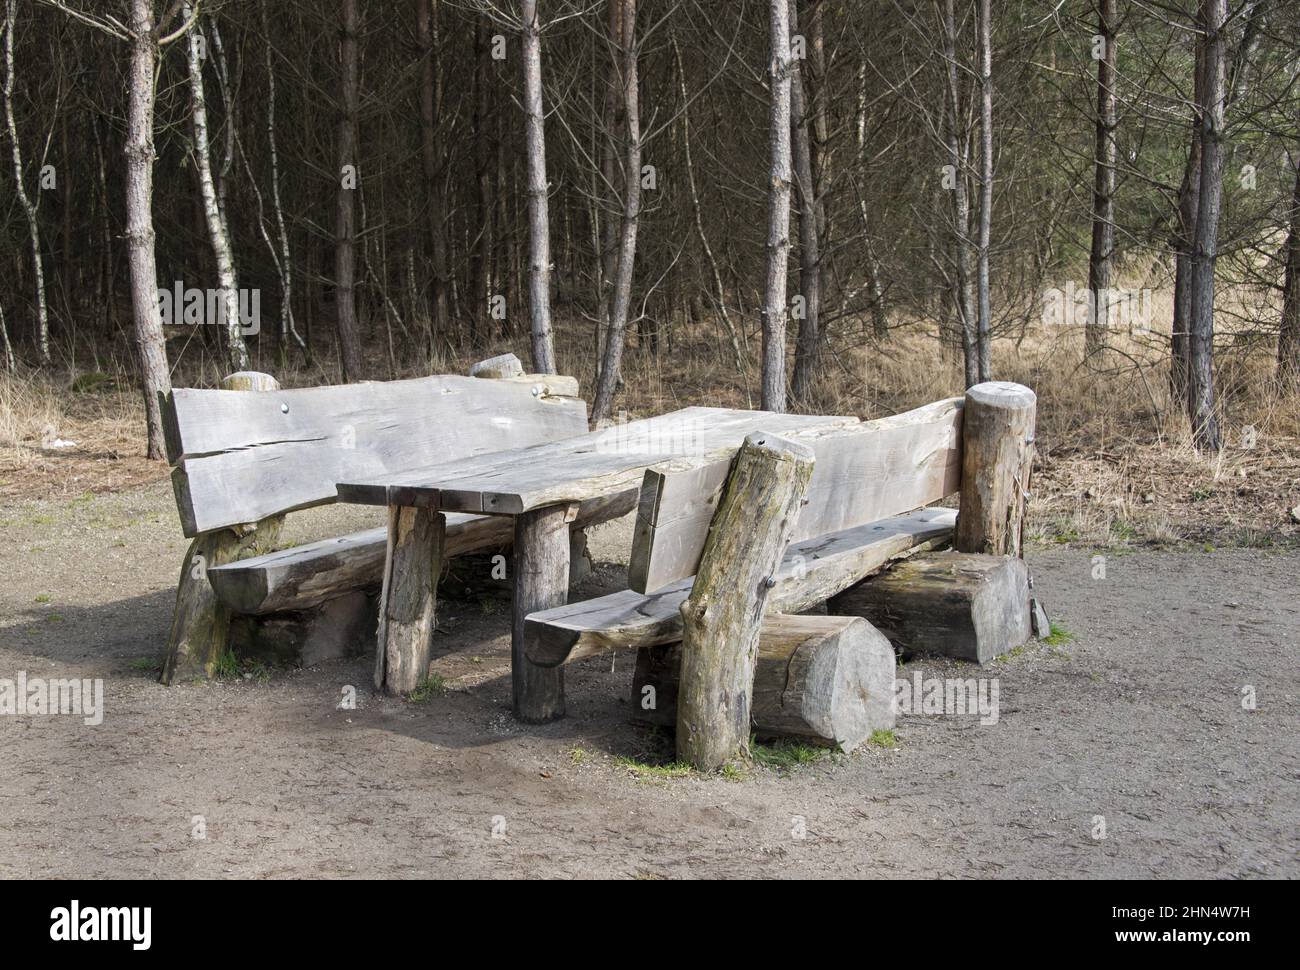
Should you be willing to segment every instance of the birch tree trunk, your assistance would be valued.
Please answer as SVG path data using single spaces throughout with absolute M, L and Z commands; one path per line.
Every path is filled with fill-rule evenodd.
M 355 220 L 354 195 L 359 176 L 356 159 L 356 145 L 358 102 L 358 0 L 342 0 L 342 30 L 340 47 L 341 111 L 337 128 L 337 176 L 340 180 L 336 206 L 335 289 L 338 337 L 343 379 L 350 382 L 364 379 L 364 367 L 357 322 L 355 294 Z
M 152 215 L 154 142 L 153 129 L 155 95 L 154 80 L 158 47 L 151 0 L 131 0 L 129 26 L 132 33 L 127 95 L 126 172 L 126 234 L 134 326 L 147 426 L 147 457 L 161 460 L 165 453 L 160 394 L 171 390 L 170 378 L 157 296 L 158 288 Z
M 789 233 L 789 218 L 792 172 L 791 143 L 791 72 L 789 0 L 770 0 L 771 58 L 769 68 L 771 91 L 769 133 L 770 155 L 766 284 L 762 316 L 762 353 L 761 408 L 781 413 L 786 410 L 785 353 L 787 274 L 790 244 Z
M 520 18 L 523 41 L 524 104 L 526 115 L 525 128 L 528 184 L 529 244 L 529 297 L 531 341 L 534 373 L 556 374 L 550 306 L 550 278 L 549 205 L 544 132 L 544 116 L 539 23 L 536 0 L 520 0 Z
M 1215 406 L 1213 355 L 1215 282 L 1214 275 L 1217 258 L 1217 236 L 1222 194 L 1226 45 L 1227 0 L 1201 0 L 1205 54 L 1202 64 L 1202 96 L 1198 106 L 1202 151 L 1199 201 L 1192 268 L 1188 385 L 1188 410 L 1195 446 L 1214 452 L 1221 448 L 1221 432 Z
M 799 198 L 799 236 L 800 294 L 803 299 L 803 317 L 799 323 L 791 391 L 795 402 L 806 408 L 810 405 L 813 386 L 819 368 L 820 338 L 820 310 L 822 299 L 822 273 L 820 243 L 822 217 L 813 167 L 810 129 L 812 125 L 802 66 L 797 62 L 791 69 L 791 124 L 794 174 Z M 798 33 L 797 3 L 790 7 L 790 29 L 793 36 Z
M 982 383 L 991 379 L 991 315 L 990 292 L 990 254 L 994 164 L 993 157 L 993 86 L 991 70 L 991 0 L 979 0 L 977 15 L 978 32 L 979 80 L 981 107 L 980 136 L 980 181 L 981 193 L 977 247 L 977 287 L 978 313 L 976 339 L 977 359 L 977 376 Z
M 189 28 L 187 39 L 187 63 L 192 102 L 192 118 L 195 142 L 194 151 L 204 215 L 216 264 L 223 311 L 221 324 L 225 333 L 228 361 L 232 372 L 249 370 L 249 359 L 241 328 L 240 302 L 229 234 L 219 202 L 211 165 L 208 125 L 202 71 L 202 64 L 205 57 L 203 36 L 199 22 L 196 18 Z M 190 4 L 182 3 L 182 16 L 189 20 L 192 15 Z
M 28 225 L 33 267 L 37 317 L 35 332 L 38 355 L 41 365 L 49 365 L 50 359 L 48 316 L 37 207 L 26 191 L 21 150 L 15 119 L 13 103 L 13 91 L 15 82 L 13 49 L 17 15 L 17 0 L 6 0 L 6 21 L 4 43 L 5 50 L 4 103 L 7 130 L 11 142 L 15 193 L 24 212 Z
M 619 47 L 621 51 L 622 94 L 625 144 L 623 191 L 624 202 L 618 252 L 618 257 L 608 331 L 592 415 L 593 422 L 609 417 L 618 382 L 629 317 L 640 208 L 641 166 L 641 148 L 639 114 L 639 85 L 636 40 L 636 0 L 618 0 L 621 6 Z
M 1106 345 L 1106 330 L 1110 329 L 1110 293 L 1115 247 L 1115 56 L 1115 0 L 1101 0 L 1097 9 L 1097 33 L 1103 46 L 1097 64 L 1097 102 L 1095 164 L 1092 192 L 1092 249 L 1088 255 L 1088 293 L 1092 294 L 1092 312 L 1085 332 L 1087 352 L 1090 356 Z
M 1091 245 L 1089 265 L 1089 289 L 1093 303 L 1093 311 L 1086 326 L 1086 351 L 1090 355 L 1104 348 L 1110 323 L 1109 313 L 1115 243 L 1114 198 L 1116 179 L 1116 97 L 1115 90 L 1117 53 L 1115 0 L 1099 0 L 1097 35 L 1104 46 L 1098 59 L 1095 130 L 1095 163 Z

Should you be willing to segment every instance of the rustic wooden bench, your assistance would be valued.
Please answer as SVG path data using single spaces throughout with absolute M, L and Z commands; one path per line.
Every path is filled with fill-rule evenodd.
M 345 599 L 356 607 L 360 592 L 381 583 L 387 551 L 387 529 L 380 527 L 276 551 L 285 512 L 336 502 L 337 481 L 373 474 L 393 474 L 468 457 L 580 435 L 587 431 L 585 404 L 577 398 L 577 381 L 566 376 L 524 375 L 513 354 L 475 365 L 476 376 L 433 376 L 420 379 L 282 390 L 271 376 L 249 372 L 229 376 L 221 389 L 175 389 L 162 399 L 167 443 L 177 507 L 184 534 L 193 540 L 183 563 L 162 681 L 210 675 L 228 640 L 232 617 L 289 614 L 305 628 L 318 616 L 321 634 L 334 636 L 357 617 L 355 608 L 343 616 L 333 607 Z M 479 515 L 449 514 L 444 558 L 511 545 L 510 521 Z M 630 510 L 605 505 L 591 508 L 581 526 Z
M 627 591 L 532 613 L 525 619 L 525 652 L 532 663 L 555 667 L 607 650 L 638 649 L 636 690 L 669 688 L 675 701 L 682 640 L 704 635 L 723 656 L 752 650 L 745 691 L 753 684 L 753 723 L 853 745 L 870 726 L 864 678 L 871 667 L 873 704 L 878 713 L 882 689 L 892 695 L 892 654 L 880 660 L 883 638 L 872 628 L 872 640 L 845 617 L 824 617 L 794 624 L 761 616 L 799 613 L 854 589 L 900 560 L 946 545 L 957 535 L 959 547 L 978 554 L 987 567 L 931 571 L 958 574 L 972 585 L 955 596 L 974 596 L 990 574 L 1004 578 L 995 595 L 1011 605 L 1003 629 L 986 631 L 989 640 L 1018 645 L 1028 634 L 1029 601 L 1026 571 L 1018 556 L 1033 437 L 1034 395 L 1018 385 L 989 384 L 901 415 L 845 427 L 783 432 L 785 438 L 752 434 L 737 455 L 676 459 L 646 471 L 639 498 Z M 678 723 L 678 754 L 703 767 L 717 767 L 708 735 L 747 732 L 751 712 L 746 708 L 741 728 L 733 723 L 739 681 L 702 684 L 695 669 L 696 693 L 727 708 L 707 724 Z M 963 512 L 927 506 L 960 492 Z M 779 478 L 802 466 L 802 480 L 783 493 Z M 930 593 L 938 603 L 949 598 L 942 574 Z M 787 513 L 774 508 L 782 501 L 792 502 Z M 789 707 L 813 712 L 795 717 Z

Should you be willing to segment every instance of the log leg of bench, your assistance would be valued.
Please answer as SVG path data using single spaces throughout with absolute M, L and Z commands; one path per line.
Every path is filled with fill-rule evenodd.
M 431 643 L 435 623 L 436 587 L 442 564 L 446 517 L 438 511 L 394 506 L 389 508 L 389 530 L 383 586 L 379 608 L 379 622 L 375 677 L 376 687 L 390 694 L 404 694 L 413 691 L 426 675 L 431 657 Z
M 565 506 L 553 506 L 519 514 L 515 520 L 514 555 L 514 587 L 512 641 L 512 668 L 513 710 L 518 719 L 531 723 L 545 723 L 565 716 L 562 667 L 543 668 L 530 662 L 525 655 L 524 618 L 531 613 L 567 603 L 570 547 L 569 534 L 570 509 Z
M 231 615 L 229 610 L 217 597 L 207 576 L 207 568 L 271 552 L 278 543 L 284 516 L 273 516 L 249 526 L 200 534 L 193 539 L 183 561 L 177 592 L 176 604 L 160 682 L 167 686 L 175 681 L 211 677 L 222 653 L 226 648 Z

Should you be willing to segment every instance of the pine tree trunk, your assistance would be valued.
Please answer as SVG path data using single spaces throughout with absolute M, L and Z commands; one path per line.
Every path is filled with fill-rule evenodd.
M 979 35 L 979 82 L 981 105 L 980 138 L 980 181 L 981 195 L 978 228 L 977 253 L 977 308 L 978 316 L 976 330 L 977 376 L 981 382 L 991 380 L 991 330 L 990 265 L 991 226 L 993 202 L 993 120 L 992 115 L 993 93 L 991 49 L 991 0 L 979 0 L 977 19 Z
M 811 119 L 801 63 L 795 63 L 791 72 L 791 124 L 794 174 L 799 198 L 799 236 L 800 294 L 803 299 L 803 317 L 799 322 L 792 382 L 792 394 L 795 402 L 806 409 L 810 408 L 813 387 L 819 367 L 820 341 L 820 311 L 822 299 L 822 272 L 820 246 L 821 214 L 812 160 Z M 791 35 L 798 34 L 797 5 L 790 7 Z
M 1213 355 L 1215 282 L 1214 277 L 1217 258 L 1217 236 L 1222 194 L 1226 42 L 1224 25 L 1227 18 L 1227 0 L 1202 0 L 1205 54 L 1201 68 L 1203 80 L 1202 98 L 1198 105 L 1202 150 L 1199 199 L 1192 265 L 1190 332 L 1189 336 L 1188 411 L 1196 447 L 1215 452 L 1221 447 L 1221 432 L 1215 406 Z
M 599 421 L 609 416 L 618 382 L 631 305 L 631 295 L 639 220 L 641 179 L 641 144 L 639 110 L 639 83 L 636 40 L 636 0 L 618 0 L 622 8 L 619 20 L 623 89 L 623 129 L 625 140 L 623 192 L 624 205 L 608 330 L 592 414 L 592 421 Z
M 172 389 L 157 298 L 158 284 L 154 245 L 155 239 L 152 216 L 154 137 L 153 132 L 157 46 L 151 0 L 131 0 L 129 24 L 132 34 L 127 96 L 126 173 L 126 235 L 131 283 L 132 310 L 147 424 L 147 457 L 162 460 L 165 450 L 160 395 Z
M 358 0 L 342 0 L 342 15 L 340 53 L 341 109 L 337 129 L 337 176 L 340 180 L 337 198 L 335 245 L 335 283 L 336 321 L 343 378 L 347 382 L 364 380 L 364 366 L 358 329 L 355 293 L 355 226 L 354 193 L 360 177 L 357 167 L 356 150 L 358 99 Z

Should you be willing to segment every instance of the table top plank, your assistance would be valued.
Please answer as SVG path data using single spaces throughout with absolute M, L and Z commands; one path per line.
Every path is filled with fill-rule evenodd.
M 675 457 L 706 455 L 725 457 L 726 451 L 738 449 L 749 433 L 795 434 L 856 425 L 859 419 L 846 416 L 795 415 L 719 408 L 691 407 L 655 417 L 622 423 L 572 438 L 443 463 L 379 479 L 338 483 L 339 500 L 362 504 L 425 506 L 451 511 L 512 515 L 546 506 L 581 501 L 639 486 L 646 468 Z

